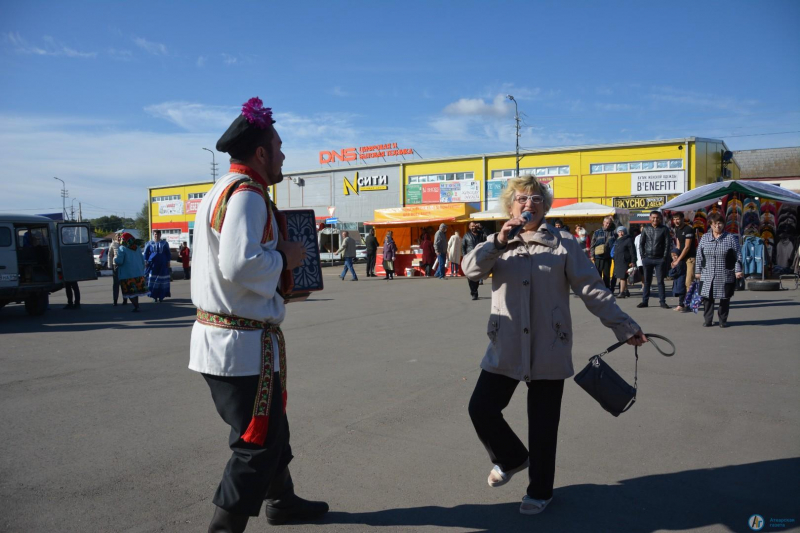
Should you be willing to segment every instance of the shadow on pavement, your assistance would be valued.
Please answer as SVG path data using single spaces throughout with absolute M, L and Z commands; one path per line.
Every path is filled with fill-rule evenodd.
M 800 325 L 800 317 L 791 317 L 785 318 L 763 320 L 749 320 L 743 321 L 732 319 L 728 319 L 728 325 L 731 326 L 759 325 L 759 326 L 790 325 Z
M 372 526 L 464 528 L 479 531 L 555 531 L 561 532 L 616 531 L 648 533 L 658 531 L 681 531 L 722 525 L 735 532 L 749 532 L 748 517 L 759 513 L 769 525 L 770 518 L 787 518 L 796 520 L 784 530 L 797 528 L 800 517 L 800 485 L 796 481 L 800 468 L 800 457 L 740 465 L 640 477 L 621 481 L 614 485 L 574 485 L 555 489 L 553 503 L 539 516 L 526 516 L 518 513 L 518 503 L 460 505 L 452 508 L 430 506 L 361 513 L 330 512 L 323 523 L 338 524 L 363 524 Z
M 110 304 L 81 304 L 80 310 L 64 310 L 59 306 L 55 305 L 42 316 L 32 317 L 27 314 L 22 306 L 4 308 L 0 317 L 0 333 L 88 331 L 107 329 L 151 329 L 185 327 L 195 322 L 196 310 L 189 298 L 170 298 L 161 303 L 156 303 L 148 298 L 140 298 L 140 313 L 132 313 L 132 304 L 114 306 Z

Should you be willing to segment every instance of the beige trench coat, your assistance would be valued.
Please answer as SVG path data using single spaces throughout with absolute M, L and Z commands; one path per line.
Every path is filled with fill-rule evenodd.
M 497 234 L 491 236 L 462 259 L 462 270 L 469 279 L 476 281 L 492 273 L 492 306 L 487 331 L 490 342 L 480 366 L 484 370 L 522 381 L 542 379 L 557 380 L 568 378 L 574 374 L 572 359 L 573 331 L 569 305 L 570 288 L 578 295 L 589 310 L 613 331 L 619 341 L 627 340 L 641 328 L 617 306 L 614 296 L 606 289 L 596 269 L 577 242 L 566 232 L 560 232 L 548 224 L 541 224 L 529 246 L 518 236 L 503 249 L 497 249 L 495 242 Z M 585 354 L 587 358 L 612 343 L 597 339 L 596 351 Z

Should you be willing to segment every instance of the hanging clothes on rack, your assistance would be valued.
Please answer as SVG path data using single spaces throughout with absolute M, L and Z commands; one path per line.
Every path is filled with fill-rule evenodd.
M 749 236 L 744 239 L 742 250 L 744 272 L 745 276 L 753 274 L 762 274 L 763 270 L 764 250 L 764 241 L 761 237 Z

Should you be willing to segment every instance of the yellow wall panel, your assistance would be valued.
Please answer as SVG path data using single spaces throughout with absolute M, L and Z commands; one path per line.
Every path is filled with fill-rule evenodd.
M 630 195 L 631 189 L 631 173 L 621 173 L 619 174 L 608 174 L 606 180 L 606 194 L 611 197 L 618 196 L 626 196 Z
M 606 196 L 606 174 L 596 174 L 594 175 L 584 175 L 581 184 L 581 192 L 579 201 L 585 201 L 581 198 L 588 197 L 601 197 Z
M 407 183 L 408 176 L 425 175 L 464 172 L 474 172 L 474 179 L 479 180 L 483 180 L 483 174 L 482 159 L 477 158 L 471 159 L 455 161 L 447 161 L 427 163 L 406 163 L 404 166 L 404 182 Z
M 553 188 L 554 198 L 574 198 L 578 197 L 578 176 L 558 176 L 553 179 Z

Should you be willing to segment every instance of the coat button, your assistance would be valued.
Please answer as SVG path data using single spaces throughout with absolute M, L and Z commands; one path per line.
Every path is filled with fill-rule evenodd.
M 529 331 L 528 328 L 524 328 L 523 332 L 526 334 L 528 334 Z
M 523 280 L 523 285 L 525 286 L 529 285 L 529 281 L 527 280 Z

